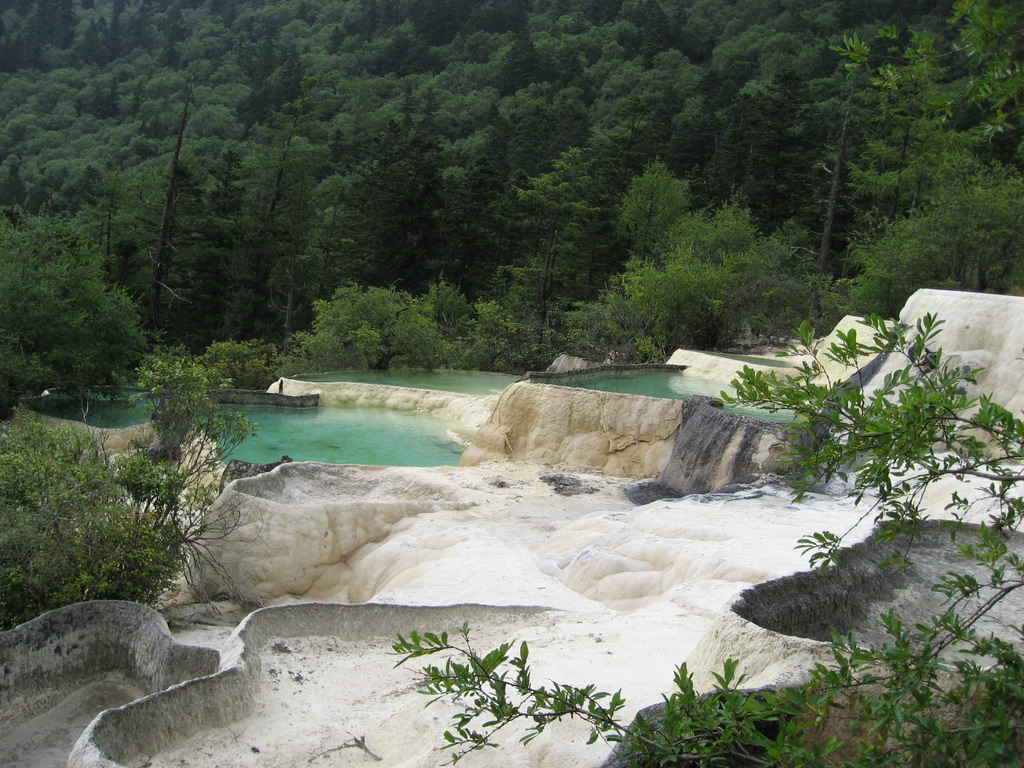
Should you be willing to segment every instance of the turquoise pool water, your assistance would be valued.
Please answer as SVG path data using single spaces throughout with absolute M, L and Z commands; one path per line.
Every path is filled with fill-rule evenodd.
M 478 371 L 397 369 L 377 371 L 370 370 L 358 371 L 339 371 L 298 376 L 292 377 L 298 380 L 313 382 L 346 382 L 378 384 L 444 391 L 481 396 L 499 393 L 520 378 L 513 375 Z
M 464 447 L 448 438 L 445 431 L 460 426 L 457 422 L 426 414 L 371 407 L 328 407 L 295 409 L 270 406 L 224 406 L 242 412 L 260 427 L 257 436 L 243 443 L 227 458 L 259 463 L 275 462 L 286 454 L 296 461 L 310 461 L 398 466 L 428 466 L 457 465 Z
M 278 408 L 270 406 L 225 406 L 242 412 L 258 425 L 259 432 L 240 446 L 228 457 L 258 463 L 278 461 L 285 453 L 297 461 L 309 460 L 330 463 L 350 463 L 398 466 L 426 466 L 457 465 L 464 447 L 447 437 L 447 430 L 461 426 L 456 422 L 426 414 L 371 407 Z M 144 402 L 121 396 L 107 395 L 95 399 L 84 410 L 77 399 L 57 393 L 28 401 L 33 409 L 51 416 L 83 422 L 96 427 L 119 428 L 147 422 L 149 411 Z
M 718 398 L 724 390 L 731 395 L 736 391 L 722 382 L 697 377 L 679 372 L 658 370 L 644 371 L 583 373 L 549 383 L 596 390 L 674 399 L 685 399 L 695 395 L 704 395 Z M 743 415 L 772 421 L 787 422 L 792 420 L 793 416 L 790 412 L 771 413 L 760 409 L 743 406 L 726 405 L 726 410 Z
M 61 392 L 54 392 L 44 396 L 23 400 L 31 409 L 52 417 L 83 422 L 91 426 L 103 428 L 123 428 L 148 421 L 148 411 L 144 403 L 135 396 L 139 394 L 140 390 L 122 389 L 95 393 L 84 403 L 76 396 Z

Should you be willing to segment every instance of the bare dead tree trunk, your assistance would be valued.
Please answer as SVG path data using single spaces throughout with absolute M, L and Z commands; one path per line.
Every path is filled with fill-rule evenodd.
M 153 276 L 150 288 L 148 321 L 151 329 L 159 329 L 161 322 L 163 293 L 167 288 L 166 281 L 173 250 L 173 239 L 176 207 L 178 195 L 177 185 L 181 150 L 187 121 L 194 80 L 194 75 L 188 82 L 167 182 L 158 239 L 152 256 Z
M 832 171 L 832 176 L 822 236 L 817 255 L 816 283 L 812 296 L 812 313 L 817 314 L 819 310 L 824 277 L 828 264 L 840 193 L 842 188 L 842 179 L 848 143 L 849 126 L 852 113 L 852 99 L 848 99 L 847 107 L 844 116 L 835 160 Z
M 284 337 L 282 351 L 287 354 L 290 348 L 290 337 L 292 332 L 292 328 L 294 311 L 294 297 L 295 275 L 297 264 L 297 255 L 293 247 L 286 270 L 287 282 L 286 298 L 284 310 Z

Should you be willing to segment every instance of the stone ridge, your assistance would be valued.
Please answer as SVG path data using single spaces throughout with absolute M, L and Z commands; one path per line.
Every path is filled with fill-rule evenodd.
M 217 667 L 219 654 L 211 649 L 180 645 L 171 637 L 163 617 L 151 608 L 127 601 L 93 601 L 74 604 L 48 612 L 11 630 L 0 633 L 0 736 L 4 736 L 21 723 L 52 707 L 70 692 L 92 681 L 117 673 L 145 692 L 152 693 L 179 682 L 212 673 Z
M 461 460 L 462 466 L 472 466 L 491 461 L 522 461 L 579 472 L 599 472 L 616 477 L 643 478 L 658 476 L 667 461 L 682 415 L 682 401 L 519 381 L 503 391 L 489 419 L 481 426 Z
M 545 614 L 545 609 L 527 606 L 500 607 L 472 605 L 425 607 L 372 604 L 354 605 L 302 604 L 260 609 L 249 615 L 233 632 L 221 655 L 220 667 L 215 673 L 193 679 L 115 709 L 105 710 L 92 721 L 69 756 L 67 768 L 124 768 L 137 759 L 160 752 L 176 741 L 210 728 L 226 726 L 250 714 L 260 693 L 261 655 L 270 638 L 327 636 L 350 640 L 383 639 L 390 641 L 399 633 L 420 625 L 453 631 L 466 622 L 474 624 L 504 620 L 514 621 Z

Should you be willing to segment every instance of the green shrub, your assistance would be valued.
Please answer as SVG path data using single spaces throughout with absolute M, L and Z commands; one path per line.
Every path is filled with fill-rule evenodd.
M 314 306 L 316 316 L 311 331 L 294 334 L 292 351 L 282 360 L 281 371 L 286 374 L 306 373 L 348 369 L 383 369 L 395 367 L 432 368 L 446 362 L 447 345 L 432 314 L 432 308 L 426 300 L 414 298 L 408 293 L 390 288 L 347 286 L 338 289 L 331 301 L 317 301 Z
M 180 571 L 182 542 L 174 525 L 156 507 L 144 509 L 134 504 L 127 480 L 137 472 L 138 453 L 111 458 L 100 452 L 88 432 L 70 428 L 48 427 L 22 413 L 16 421 L 0 424 L 0 629 L 5 629 L 65 604 L 92 599 L 121 599 L 152 603 L 172 582 Z
M 199 362 L 217 376 L 227 381 L 232 388 L 254 390 L 266 390 L 276 378 L 277 351 L 273 344 L 260 340 L 224 341 L 212 343 L 199 358 Z

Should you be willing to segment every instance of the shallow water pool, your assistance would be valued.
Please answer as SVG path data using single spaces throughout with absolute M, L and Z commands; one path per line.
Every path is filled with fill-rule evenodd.
M 51 417 L 82 422 L 94 427 L 105 428 L 123 428 L 142 423 L 148 420 L 149 413 L 144 402 L 137 397 L 141 390 L 121 389 L 95 392 L 84 402 L 78 397 L 72 394 L 63 392 L 54 392 L 40 397 L 26 398 L 23 402 L 33 410 Z
M 223 406 L 242 412 L 260 428 L 258 434 L 241 445 L 227 458 L 259 463 L 275 462 L 287 455 L 296 461 L 309 461 L 396 466 L 428 466 L 457 465 L 464 447 L 448 437 L 447 431 L 461 426 L 458 422 L 427 414 L 372 407 L 281 408 L 272 406 Z
M 387 370 L 339 371 L 291 377 L 301 381 L 316 382 L 344 382 L 377 384 L 443 391 L 482 396 L 499 393 L 520 378 L 513 375 L 478 371 L 397 369 Z
M 700 378 L 680 372 L 660 370 L 632 370 L 619 372 L 613 371 L 586 372 L 549 382 L 555 384 L 595 390 L 673 399 L 685 399 L 698 394 L 719 398 L 723 390 L 732 396 L 736 391 L 727 384 L 714 380 Z M 742 415 L 771 421 L 790 422 L 794 416 L 789 412 L 774 413 L 746 406 L 727 405 L 725 410 Z
M 310 461 L 398 466 L 426 466 L 457 465 L 464 447 L 448 437 L 448 431 L 462 426 L 457 422 L 428 414 L 373 407 L 339 406 L 315 408 L 289 408 L 245 405 L 224 407 L 242 412 L 259 427 L 258 433 L 240 446 L 227 458 L 260 463 L 275 462 L 285 454 L 297 461 Z M 31 408 L 47 415 L 86 423 L 93 427 L 120 428 L 142 423 L 148 420 L 150 410 L 146 402 L 123 395 L 108 394 L 95 398 L 84 409 L 77 398 L 56 393 L 28 401 Z

